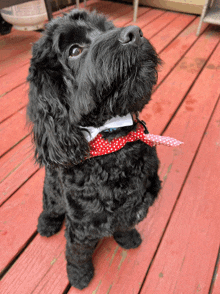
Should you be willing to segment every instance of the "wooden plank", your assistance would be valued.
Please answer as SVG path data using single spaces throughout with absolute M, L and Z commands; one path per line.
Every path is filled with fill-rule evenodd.
M 38 293 L 57 294 L 63 293 L 64 289 L 68 286 L 69 282 L 66 273 L 65 249 L 65 247 L 64 246 L 58 248 L 60 249 L 55 251 L 56 256 L 51 262 L 51 264 L 50 268 L 47 264 L 47 270 L 46 274 L 42 275 L 38 274 L 37 279 L 38 277 L 38 284 L 36 283 L 37 285 L 35 289 L 31 288 L 31 293 L 36 294 Z M 53 240 L 50 239 L 50 245 L 49 244 L 45 251 L 45 249 L 43 245 L 42 240 L 38 240 L 41 241 L 35 246 L 40 246 L 41 250 L 43 250 L 45 255 L 48 259 L 48 254 L 50 251 L 50 246 L 53 246 L 52 244 Z M 36 277 L 29 274 L 28 279 L 32 285 L 33 278 L 35 283 Z M 76 290 L 76 294 L 81 292 Z M 26 260 L 27 263 L 30 260 Z M 56 268 L 56 271 L 54 271 L 54 268 Z M 28 290 L 26 293 L 28 294 Z M 65 240 L 64 243 L 65 245 Z
M 32 151 L 30 155 L 25 158 L 16 166 L 14 168 L 11 172 L 11 173 L 0 185 L 0 205 L 4 202 L 25 182 L 30 178 L 32 174 L 36 172 L 38 170 L 38 166 L 34 164 L 33 155 Z
M 26 157 L 29 157 L 31 152 L 32 152 L 32 144 L 30 136 L 29 136 L 22 141 L 22 142 L 17 145 L 10 151 L 1 158 L 0 159 L 0 164 L 2 168 L 0 170 L 0 182 L 2 183 L 11 173 L 14 168 L 19 165 L 22 159 Z
M 102 3 L 100 1 L 99 3 L 101 8 L 100 12 L 104 13 L 108 19 L 113 20 L 122 16 L 132 11 L 133 9 L 132 5 L 128 5 L 120 3 L 114 2 L 116 3 L 109 2 L 112 4 L 108 7 L 107 11 L 103 11 L 102 7 Z
M 0 221 L 1 229 L 1 242 L 0 253 L 1 257 L 0 262 L 0 271 L 2 271 L 13 259 L 24 247 L 27 241 L 36 230 L 37 222 L 38 217 L 42 209 L 42 197 L 43 183 L 44 171 L 43 169 L 38 172 L 26 183 L 1 207 Z
M 25 108 L 21 110 L 20 110 L 15 114 L 7 120 L 0 124 L 0 133 L 1 139 L 0 152 L 0 156 L 4 154 L 6 152 L 21 140 L 27 136 L 28 134 L 28 129 L 26 126 L 26 110 Z
M 138 293 L 140 287 L 148 267 L 151 263 L 154 254 L 172 210 L 187 173 L 204 132 L 205 128 L 219 95 L 220 88 L 219 81 L 219 69 L 209 66 L 219 59 L 219 50 L 216 50 L 206 68 L 179 110 L 165 134 L 165 135 L 173 136 L 185 142 L 181 148 L 169 149 L 158 145 L 158 153 L 161 161 L 160 176 L 163 181 L 163 189 L 158 199 L 149 212 L 147 219 L 140 223 L 138 227 L 143 239 L 142 245 L 138 248 L 134 250 L 123 251 L 123 249 L 117 250 L 117 246 L 113 242 L 109 248 L 110 254 L 112 256 L 111 265 L 109 265 L 109 260 L 101 258 L 98 260 L 99 266 L 105 270 L 98 272 L 88 289 L 83 293 L 91 293 L 96 290 L 97 294 L 107 293 L 110 288 L 113 293 Z M 69 294 L 73 294 L 74 290 L 71 289 Z M 210 92 L 206 92 L 207 86 Z M 158 293 L 169 293 L 164 291 Z M 186 294 L 191 292 L 182 292 Z M 193 107 L 193 111 L 189 107 Z
M 60 247 L 57 253 L 58 257 L 49 269 L 46 274 L 42 278 L 37 286 L 33 291 L 32 294 L 41 293 L 54 294 L 58 294 L 62 293 L 63 289 L 69 284 L 66 273 L 66 269 L 65 250 Z M 98 259 L 107 259 L 111 265 L 111 260 L 112 256 L 110 254 L 109 248 L 113 242 L 115 246 L 115 241 L 111 238 L 105 238 L 99 242 L 93 255 L 93 261 L 96 273 L 101 272 L 106 272 L 107 274 L 108 268 L 108 264 L 102 264 L 98 263 Z M 73 294 L 78 294 L 82 293 L 87 290 L 79 290 L 72 288 Z M 36 239 L 37 244 L 35 245 L 41 247 L 44 252 L 45 250 L 43 246 L 42 241 Z M 121 251 L 118 245 L 116 248 L 115 254 L 117 254 L 117 250 Z M 30 281 L 36 278 L 33 276 L 29 276 Z M 92 289 L 92 285 L 93 281 L 92 281 L 89 287 Z M 95 294 L 96 290 L 89 292 Z M 99 283 L 101 285 L 101 279 Z M 45 252 L 45 256 L 47 253 Z
M 115 3 L 108 1 L 99 1 L 94 3 L 93 3 L 87 8 L 86 6 L 86 10 L 87 9 L 91 11 L 95 10 L 96 11 L 99 13 L 102 13 L 106 15 L 107 17 L 113 14 L 117 16 L 115 17 L 118 17 L 129 12 L 131 8 L 127 5 L 119 3 Z M 118 13 L 117 11 L 118 9 Z
M 158 84 L 162 81 L 175 66 L 178 61 L 182 58 L 187 51 L 193 44 L 198 39 L 196 35 L 195 36 L 195 32 L 198 26 L 199 20 L 197 17 L 194 22 L 191 23 L 189 27 L 185 30 L 167 47 L 163 51 L 160 55 L 161 59 L 164 61 L 163 65 L 163 69 L 160 73 L 159 71 L 158 80 Z M 206 35 L 207 37 L 211 36 L 212 32 L 210 29 L 209 34 L 210 35 Z M 207 29 L 207 25 L 206 24 L 203 28 L 203 32 L 206 27 Z M 204 39 L 204 35 L 202 38 Z
M 162 30 L 150 40 L 153 46 L 155 46 L 156 49 L 158 53 L 161 53 L 162 50 L 172 42 L 174 38 L 180 34 L 196 17 L 195 15 L 181 14 L 174 20 L 174 21 L 169 24 Z
M 0 63 L 0 78 L 4 75 L 9 74 L 14 71 L 18 69 L 26 64 L 28 64 L 31 57 L 31 45 L 29 51 L 25 51 L 15 56 L 12 57 L 14 58 L 10 58 L 5 60 Z M 16 46 L 18 46 L 17 43 Z M 39 36 L 40 38 L 40 33 Z
M 64 13 L 69 13 L 71 10 L 76 9 L 76 5 L 71 5 L 73 6 L 68 6 L 64 8 L 61 10 L 60 10 L 53 12 L 53 18 L 59 17 Z M 100 2 L 100 0 L 90 0 L 86 1 L 86 7 L 85 7 L 83 2 L 79 3 L 79 8 L 83 9 L 86 8 L 86 9 L 90 6 L 98 2 Z
M 146 9 L 146 12 L 139 17 L 136 22 L 137 23 L 133 23 L 131 20 L 131 18 L 128 18 L 127 15 L 121 17 L 116 19 L 114 22 L 114 25 L 118 27 L 120 27 L 130 25 L 136 25 L 140 27 L 141 28 L 147 25 L 165 13 L 164 11 L 150 9 Z
M 24 83 L 13 90 L 9 92 L 1 98 L 0 118 L 0 123 L 8 118 L 19 110 L 23 108 L 27 105 L 28 101 L 28 85 L 25 83 Z
M 219 159 L 220 143 L 220 102 L 217 107 L 207 130 L 198 154 L 183 189 L 169 224 L 149 272 L 141 293 L 194 293 L 199 292 L 204 293 L 208 293 L 210 286 L 220 243 L 220 224 L 219 220 L 220 202 L 219 198 L 220 192 L 219 180 L 220 174 L 220 163 Z
M 22 84 L 24 84 L 28 75 L 28 73 L 29 63 L 27 64 L 25 64 L 19 68 L 10 73 L 0 77 L 0 96 L 4 95 L 8 92 Z
M 122 27 L 130 24 L 131 20 L 133 17 L 133 12 L 134 14 L 133 9 L 132 11 L 115 19 L 114 22 L 115 25 L 119 27 Z M 137 15 L 139 19 L 141 15 L 142 17 L 143 15 L 144 14 L 151 10 L 151 8 L 145 7 L 139 7 Z M 112 20 L 114 15 L 113 15 L 108 19 Z
M 26 31 L 28 32 L 21 31 L 23 32 L 17 32 L 13 34 L 9 34 L 8 37 L 4 38 L 0 40 L 0 48 L 1 52 L 0 59 L 0 64 L 1 66 L 1 62 L 7 59 L 12 59 L 17 55 L 26 51 L 30 48 L 32 43 L 38 40 L 39 36 L 39 34 L 40 33 L 31 31 L 31 32 Z
M 77 9 L 76 6 L 77 5 L 71 5 L 73 6 L 68 6 L 54 12 L 53 13 L 53 18 L 56 18 L 62 16 L 62 15 L 70 12 L 75 9 Z M 92 6 L 91 7 L 95 5 L 101 1 L 99 0 L 89 0 L 87 1 L 86 2 L 86 7 L 84 6 L 84 2 L 79 3 L 79 8 L 82 9 L 89 9 L 87 10 L 91 9 L 88 7 Z M 108 2 L 110 2 L 109 0 Z
M 167 11 L 167 12 L 159 17 L 153 22 L 151 23 L 147 26 L 142 28 L 142 31 L 145 37 L 148 39 L 152 38 L 154 36 L 162 30 L 180 15 L 179 13 L 171 12 Z
M 12 35 L 16 34 L 16 28 L 15 30 L 13 26 L 11 29 L 11 30 L 10 34 L 4 35 L 0 35 L 0 40 L 1 42 L 4 38 L 4 40 L 8 38 L 12 37 Z M 22 33 L 20 30 L 18 34 L 22 34 Z
M 33 31 L 26 31 L 16 30 L 13 26 L 10 33 L 11 34 L 1 35 L 0 36 L 0 41 L 5 40 L 9 40 L 9 42 L 13 42 L 12 38 L 13 39 L 22 40 L 27 38 L 31 36 Z M 3 44 L 0 46 L 4 46 L 4 42 Z M 37 32 L 33 32 L 36 34 L 37 34 Z
M 38 165 L 34 164 L 34 157 L 33 148 L 30 136 L 29 136 L 11 150 L 4 156 L 0 160 L 0 167 L 1 165 L 0 174 L 0 205 L 11 196 L 11 194 L 15 192 L 30 176 L 38 170 Z
M 218 43 L 219 41 L 219 34 L 208 30 L 207 32 L 202 35 L 187 53 L 184 57 L 176 66 L 169 76 L 166 78 L 166 82 L 161 84 L 154 94 L 152 99 L 148 105 L 144 109 L 141 114 L 141 118 L 146 122 L 151 133 L 153 129 L 156 134 L 160 134 L 163 130 L 166 125 L 172 117 L 179 105 L 184 98 L 190 88 L 197 77 L 206 61 Z M 173 56 L 174 60 L 176 57 L 174 54 Z M 156 120 L 158 123 L 154 124 Z M 167 62 L 166 60 L 163 61 Z
M 166 12 L 162 10 L 152 9 L 150 10 L 146 13 L 140 16 L 135 23 L 132 21 L 128 24 L 131 25 L 136 25 L 142 28 L 142 27 L 147 25 L 158 18 L 159 17 L 165 13 L 166 13 Z
M 4 293 L 11 294 L 9 293 L 17 294 L 15 293 L 30 294 L 35 289 L 43 276 L 46 275 L 50 268 L 56 262 L 60 255 L 60 250 L 61 252 L 64 250 L 65 246 L 64 229 L 59 233 L 49 238 L 39 236 L 38 234 L 35 239 L 34 239 L 25 251 L 25 252 L 16 262 L 10 270 L 8 274 L 4 276 L 1 282 L 1 289 Z M 63 280 L 59 279 L 59 274 L 58 277 L 59 285 L 56 281 L 54 286 L 49 285 L 56 291 L 53 293 L 62 293 L 67 283 L 67 277 L 63 276 Z M 56 284 L 58 288 L 53 288 Z M 46 293 L 43 288 L 42 293 Z M 41 246 L 38 246 L 40 242 Z M 66 275 L 65 271 L 63 275 Z M 31 276 L 34 279 L 30 279 Z M 55 279 L 57 277 L 52 277 Z

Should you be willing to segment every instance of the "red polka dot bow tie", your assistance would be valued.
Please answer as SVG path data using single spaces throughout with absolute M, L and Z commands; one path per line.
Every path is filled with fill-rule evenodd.
M 132 131 L 125 136 L 119 137 L 120 138 L 115 138 L 109 142 L 107 139 L 103 139 L 101 134 L 99 133 L 93 140 L 89 142 L 90 148 L 90 157 L 100 156 L 103 155 L 118 151 L 119 150 L 124 147 L 126 143 L 135 141 L 140 140 L 152 147 L 156 145 L 162 145 L 175 147 L 180 145 L 184 143 L 173 138 L 162 136 L 150 134 L 145 134 L 145 127 L 141 124 L 143 123 L 138 123 L 135 131 Z

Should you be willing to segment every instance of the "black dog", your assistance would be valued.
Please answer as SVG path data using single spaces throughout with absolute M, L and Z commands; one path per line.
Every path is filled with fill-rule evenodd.
M 117 28 L 102 15 L 75 10 L 69 14 L 51 21 L 47 26 L 44 34 L 40 40 L 34 44 L 28 79 L 30 85 L 28 115 L 33 124 L 33 135 L 36 148 L 35 156 L 39 164 L 46 167 L 46 174 L 43 193 L 43 209 L 38 222 L 38 232 L 43 236 L 50 236 L 59 231 L 65 218 L 67 243 L 66 247 L 67 269 L 69 280 L 72 286 L 82 289 L 87 286 L 94 274 L 92 255 L 99 240 L 104 237 L 112 235 L 118 244 L 127 249 L 138 247 L 141 243 L 141 237 L 134 227 L 138 223 L 143 220 L 157 196 L 161 186 L 157 173 L 159 163 L 155 148 L 139 140 L 130 141 L 117 151 L 100 156 L 92 154 L 92 146 L 88 141 L 89 131 L 101 127 L 110 121 L 119 120 L 119 127 L 101 130 L 101 139 L 110 144 L 117 138 L 124 138 L 136 130 L 140 125 L 137 115 L 150 100 L 152 89 L 157 80 L 157 66 L 160 61 L 152 45 L 144 38 L 141 30 L 135 26 L 129 26 L 125 28 Z M 129 123 L 123 123 L 128 119 Z

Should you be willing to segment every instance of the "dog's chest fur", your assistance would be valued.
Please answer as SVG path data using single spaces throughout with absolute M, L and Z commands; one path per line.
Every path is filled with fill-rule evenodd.
M 146 216 L 148 208 L 153 202 L 156 195 L 154 192 L 159 187 L 155 187 L 155 183 L 159 183 L 156 174 L 158 166 L 158 162 L 155 149 L 140 141 L 132 143 L 127 143 L 123 149 L 108 155 L 88 159 L 73 168 L 59 168 L 58 176 L 63 188 L 63 199 L 71 216 L 71 221 L 76 224 L 81 229 L 94 236 L 95 234 L 104 236 L 111 235 L 114 231 L 121 230 L 125 230 L 132 227 L 139 222 Z

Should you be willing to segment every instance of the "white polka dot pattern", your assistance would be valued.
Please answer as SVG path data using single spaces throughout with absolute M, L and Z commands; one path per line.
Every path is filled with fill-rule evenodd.
M 137 130 L 135 131 L 131 131 L 128 135 L 113 139 L 110 143 L 108 140 L 103 139 L 101 134 L 99 134 L 89 143 L 90 145 L 90 157 L 98 156 L 107 154 L 118 151 L 119 150 L 124 147 L 126 143 L 135 141 L 140 140 L 144 142 L 152 147 L 156 145 L 162 145 L 174 147 L 178 146 L 184 143 L 173 138 L 162 136 L 150 134 L 145 134 L 144 131 L 145 130 L 142 124 L 138 124 Z

